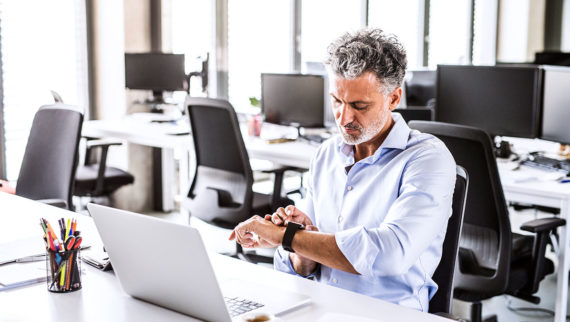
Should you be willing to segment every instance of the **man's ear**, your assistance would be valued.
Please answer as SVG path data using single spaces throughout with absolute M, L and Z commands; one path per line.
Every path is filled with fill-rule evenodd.
M 393 92 L 389 94 L 388 100 L 389 106 L 390 111 L 394 110 L 399 104 L 401 100 L 403 91 L 401 87 L 396 88 Z

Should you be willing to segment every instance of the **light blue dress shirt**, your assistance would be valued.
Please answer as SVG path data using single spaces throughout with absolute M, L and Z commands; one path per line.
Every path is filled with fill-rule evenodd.
M 311 163 L 305 205 L 297 206 L 308 215 L 321 232 L 334 233 L 338 247 L 360 275 L 353 274 L 321 265 L 315 277 L 318 281 L 408 307 L 427 312 L 429 300 L 437 290 L 437 286 L 431 278 L 440 260 L 448 219 L 451 214 L 451 206 L 456 174 L 454 159 L 443 143 L 434 136 L 410 129 L 399 114 L 392 113 L 395 123 L 387 137 L 374 154 L 355 163 L 353 146 L 344 144 L 340 135 L 330 139 L 321 145 Z M 279 247 L 275 255 L 274 265 L 277 270 L 295 274 L 287 252 Z M 347 172 L 348 165 L 353 167 Z

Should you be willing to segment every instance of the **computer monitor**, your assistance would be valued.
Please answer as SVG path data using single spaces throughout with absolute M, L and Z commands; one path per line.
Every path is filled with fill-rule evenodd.
M 265 116 L 265 121 L 271 123 L 301 127 L 313 128 L 324 127 L 324 77 L 320 75 L 294 74 L 277 74 L 263 73 L 261 76 L 262 95 L 261 96 L 262 110 Z
M 409 76 L 407 77 L 405 82 L 406 102 L 407 106 L 427 106 L 435 99 L 436 93 L 436 84 L 437 74 L 435 70 L 417 70 L 415 71 L 408 71 Z
M 542 121 L 542 133 L 541 138 L 565 144 L 570 144 L 570 96 L 569 92 L 570 86 L 570 67 L 564 67 L 544 66 L 543 108 Z
M 181 91 L 187 89 L 187 77 L 185 73 L 184 54 L 148 53 L 125 53 L 125 68 L 126 88 L 133 89 L 148 90 L 152 90 L 155 98 L 160 99 L 163 91 Z
M 552 52 L 539 52 L 535 53 L 535 57 L 534 64 L 551 65 L 566 66 L 570 66 L 570 53 L 566 52 L 556 52 L 550 51 Z
M 519 66 L 515 67 L 497 66 L 439 65 L 437 71 L 437 81 L 435 115 L 436 121 L 458 124 L 477 127 L 485 130 L 491 135 L 534 138 L 539 136 L 540 122 L 541 83 L 542 71 L 538 66 Z

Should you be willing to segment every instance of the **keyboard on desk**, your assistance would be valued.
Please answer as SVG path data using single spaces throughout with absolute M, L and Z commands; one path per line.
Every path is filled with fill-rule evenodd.
M 535 156 L 532 156 L 528 159 L 522 162 L 525 165 L 549 171 L 559 171 L 563 172 L 570 173 L 570 160 L 560 160 L 538 155 Z
M 229 310 L 232 317 L 245 313 L 250 311 L 264 306 L 264 305 L 256 302 L 237 297 L 224 297 L 227 306 Z

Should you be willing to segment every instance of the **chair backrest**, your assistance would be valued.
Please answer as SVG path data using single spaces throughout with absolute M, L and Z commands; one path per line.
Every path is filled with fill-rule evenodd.
M 428 107 L 409 107 L 405 108 L 396 108 L 393 112 L 399 113 L 406 122 L 407 123 L 413 120 L 430 121 L 434 120 L 433 114 L 433 109 Z
M 512 236 L 507 204 L 505 200 L 493 151 L 491 139 L 485 131 L 477 128 L 438 122 L 413 121 L 408 125 L 414 129 L 435 135 L 444 142 L 454 157 L 457 164 L 465 168 L 470 178 L 465 209 L 464 222 L 460 242 L 459 268 L 455 273 L 455 289 L 490 294 L 502 294 L 507 286 L 510 270 Z M 484 273 L 464 272 L 462 261 L 462 250 L 474 257 L 478 265 L 487 269 Z
M 71 210 L 72 204 L 73 185 L 78 159 L 78 148 L 83 121 L 83 112 L 78 107 L 59 103 L 55 104 L 42 106 L 35 115 L 33 121 L 16 186 L 16 195 L 32 199 L 59 199 L 67 202 L 67 207 Z
M 463 220 L 466 199 L 469 182 L 468 175 L 464 168 L 457 166 L 456 173 L 457 171 L 456 180 L 452 203 L 452 214 L 448 221 L 447 229 L 443 244 L 442 256 L 439 264 L 436 269 L 432 278 L 438 284 L 438 289 L 434 296 L 429 302 L 429 313 L 451 313 L 454 285 L 453 280 L 459 246 L 459 241 Z
M 248 218 L 251 209 L 253 176 L 248 154 L 244 144 L 236 114 L 230 103 L 224 100 L 203 98 L 188 98 L 186 102 L 189 116 L 197 163 L 195 175 L 187 197 L 183 204 L 190 211 L 191 215 L 223 227 L 227 226 L 232 228 L 238 223 Z

